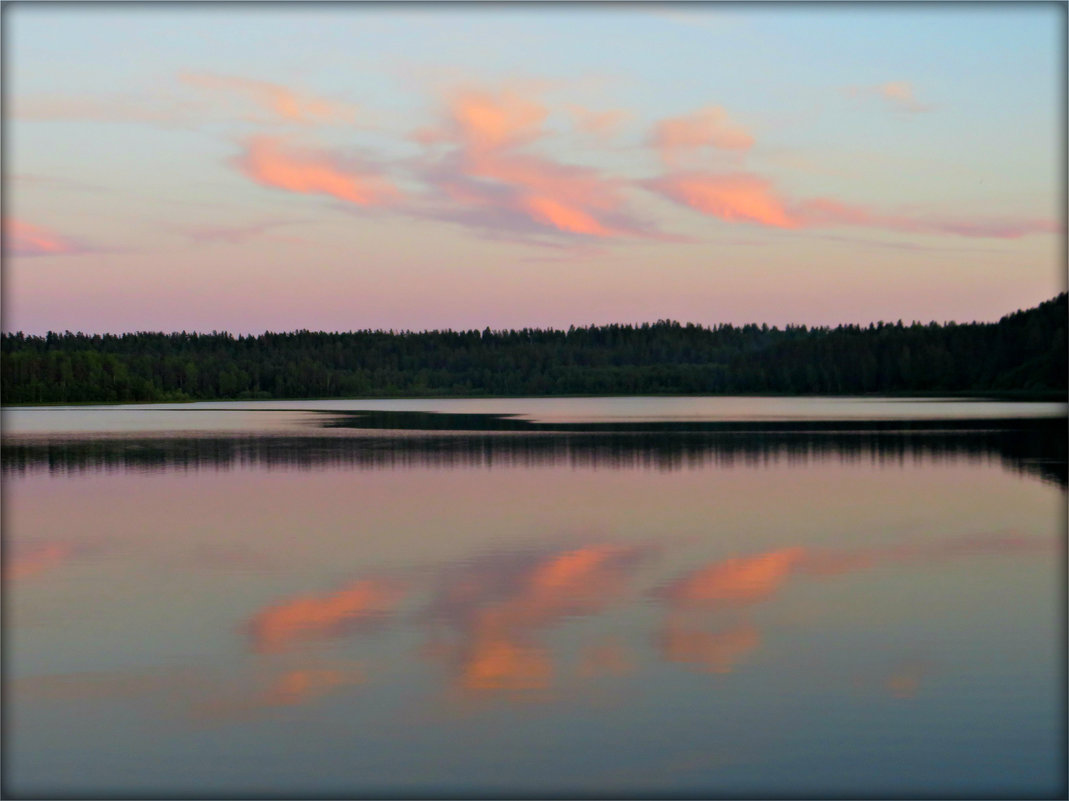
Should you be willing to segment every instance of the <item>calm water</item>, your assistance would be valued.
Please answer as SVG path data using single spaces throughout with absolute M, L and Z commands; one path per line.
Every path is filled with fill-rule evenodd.
M 333 401 L 4 410 L 5 794 L 42 797 L 338 796 L 1057 797 L 1065 795 L 1065 608 L 1066 410 L 1064 405 L 869 399 L 587 398 L 430 401 Z

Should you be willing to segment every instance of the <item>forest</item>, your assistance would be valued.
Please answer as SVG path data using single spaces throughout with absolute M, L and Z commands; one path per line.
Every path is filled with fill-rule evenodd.
M 651 394 L 975 394 L 1064 398 L 1067 390 L 1067 294 L 1063 293 L 1037 307 L 1008 314 L 996 323 L 880 323 L 823 327 L 720 324 L 712 327 L 662 320 L 655 323 L 573 326 L 565 330 L 526 328 L 519 330 L 298 332 L 240 336 L 224 333 L 132 333 L 113 335 L 49 332 L 45 337 L 5 332 L 0 346 L 0 403 L 11 404 L 358 397 L 604 395 Z

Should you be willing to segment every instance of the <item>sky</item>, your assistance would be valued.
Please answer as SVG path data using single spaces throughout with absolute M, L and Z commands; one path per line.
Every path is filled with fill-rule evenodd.
M 1056 3 L 920 4 L 43 4 L 4 5 L 3 322 L 4 331 L 233 331 L 520 328 L 655 321 L 829 325 L 878 321 L 991 321 L 1065 290 L 1065 6 Z

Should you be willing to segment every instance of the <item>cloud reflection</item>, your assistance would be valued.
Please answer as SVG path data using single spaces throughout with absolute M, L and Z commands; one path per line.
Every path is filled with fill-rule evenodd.
M 303 640 L 332 638 L 348 631 L 358 624 L 380 620 L 393 611 L 403 594 L 398 584 L 390 580 L 367 579 L 356 582 L 332 594 L 320 596 L 298 596 L 267 607 L 254 616 L 248 626 L 255 648 L 262 652 L 272 652 L 284 650 Z
M 528 554 L 489 557 L 471 564 L 454 575 L 447 576 L 429 608 L 429 617 L 436 629 L 445 629 L 444 643 L 428 652 L 446 663 L 454 686 L 463 691 L 543 689 L 551 685 L 555 671 L 554 661 L 547 649 L 536 641 L 536 633 L 571 618 L 596 614 L 625 598 L 632 570 L 644 556 L 642 548 L 596 544 L 549 554 Z
M 736 557 L 716 562 L 691 573 L 672 583 L 664 589 L 664 595 L 672 604 L 680 605 L 716 603 L 752 603 L 764 600 L 772 596 L 805 556 L 805 550 L 800 547 L 790 547 L 746 557 Z
M 275 709 L 298 706 L 315 702 L 341 689 L 366 683 L 367 675 L 363 666 L 355 663 L 339 662 L 322 665 L 306 665 L 268 674 L 266 678 L 252 679 L 234 687 L 222 682 L 212 697 L 193 704 L 191 711 L 194 718 L 203 721 L 229 721 Z M 248 683 L 254 684 L 252 692 L 246 687 Z
M 614 638 L 608 638 L 587 646 L 582 649 L 576 671 L 581 678 L 598 678 L 606 676 L 621 675 L 633 672 L 636 666 L 630 650 L 621 642 Z
M 4 580 L 22 580 L 51 570 L 69 562 L 86 551 L 86 547 L 64 542 L 45 542 L 22 546 L 16 545 L 12 546 L 4 561 L 2 574 Z
M 704 671 L 724 674 L 732 672 L 736 665 L 759 646 L 761 639 L 759 632 L 751 623 L 741 623 L 720 631 L 708 631 L 674 620 L 665 625 L 658 637 L 661 654 L 666 661 L 688 664 Z

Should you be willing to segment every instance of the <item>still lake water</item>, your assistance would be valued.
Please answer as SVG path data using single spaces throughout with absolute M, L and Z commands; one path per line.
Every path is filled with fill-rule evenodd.
M 1066 406 L 1062 404 L 808 398 L 586 398 L 550 399 L 250 402 L 3 410 L 5 626 L 4 795 L 48 797 L 680 797 L 1063 797 L 1065 792 L 1065 665 Z

